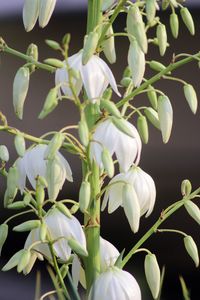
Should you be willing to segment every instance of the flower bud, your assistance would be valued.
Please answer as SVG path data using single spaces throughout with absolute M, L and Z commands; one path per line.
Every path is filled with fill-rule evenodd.
M 65 278 L 68 273 L 69 269 L 69 266 L 67 264 L 63 264 L 60 269 L 60 272 L 63 279 Z
M 43 204 L 45 199 L 45 194 L 44 187 L 40 185 L 37 184 L 36 187 L 36 198 L 37 204 L 40 208 Z
M 105 100 L 109 101 L 111 98 L 113 93 L 112 88 L 107 88 L 104 92 L 102 98 Z
M 144 266 L 146 279 L 152 294 L 152 295 L 155 300 L 158 296 L 160 287 L 160 271 L 158 263 L 155 255 L 153 254 L 147 254 L 145 258 Z
M 70 218 L 72 218 L 72 216 L 69 209 L 61 202 L 59 202 L 56 204 L 56 208 L 67 217 Z
M 23 115 L 23 110 L 24 104 L 27 94 L 29 86 L 29 81 L 30 77 L 29 68 L 27 67 L 21 67 L 17 72 L 14 79 L 13 86 L 13 104 L 15 113 L 19 119 L 22 119 Z
M 110 153 L 107 148 L 104 147 L 104 148 L 101 155 L 102 160 L 104 168 L 106 171 L 109 177 L 112 178 L 114 175 L 114 166 L 112 158 Z
M 59 43 L 53 40 L 51 40 L 47 39 L 46 41 L 45 39 L 45 43 L 54 50 L 60 50 L 61 48 Z
M 134 138 L 133 134 L 131 130 L 128 125 L 127 121 L 126 120 L 122 118 L 118 118 L 112 117 L 111 119 L 113 123 L 120 131 L 129 136 Z
M 58 91 L 57 87 L 51 89 L 50 90 L 47 96 L 43 107 L 41 112 L 40 113 L 38 117 L 39 119 L 43 119 L 45 117 L 54 110 L 55 106 L 56 107 L 58 103 L 57 95 Z
M 63 172 L 61 172 L 61 168 L 58 159 L 55 158 L 47 161 L 47 168 L 46 173 L 48 185 L 48 194 L 50 199 L 55 200 L 57 197 L 61 187 L 60 182 L 62 182 L 63 178 Z
M 132 79 L 129 77 L 123 77 L 121 81 L 120 82 L 121 85 L 127 88 L 128 88 L 128 86 L 132 83 Z
M 159 50 L 161 56 L 165 56 L 164 55 L 166 51 L 167 45 L 167 35 L 166 28 L 164 24 L 159 24 L 157 27 L 156 35 L 157 35 Z
M 154 60 L 150 61 L 149 64 L 150 68 L 156 71 L 160 72 L 166 69 L 166 66 L 159 62 Z
M 87 147 L 89 142 L 89 130 L 87 125 L 87 121 L 86 123 L 85 118 L 81 118 L 80 122 L 78 124 L 78 131 L 80 139 L 82 143 L 85 147 Z
M 45 159 L 49 159 L 49 160 L 54 158 L 56 154 L 56 153 L 61 147 L 63 143 L 65 137 L 62 132 L 57 132 L 53 137 L 48 145 L 48 146 L 45 152 Z
M 192 218 L 200 225 L 200 210 L 198 206 L 194 203 L 192 201 L 188 200 L 189 201 L 186 201 L 184 205 L 187 211 Z
M 128 53 L 128 63 L 131 70 L 132 78 L 134 86 L 136 87 L 140 86 L 141 82 L 142 82 L 145 70 L 145 58 L 144 54 L 141 50 L 136 40 L 135 40 L 131 42 Z
M 86 41 L 84 45 L 82 57 L 82 63 L 83 65 L 87 64 L 87 63 L 91 57 L 95 52 L 98 42 L 99 35 L 96 31 L 94 32 L 90 32 L 88 36 L 86 37 Z
M 190 195 L 191 191 L 192 191 L 192 187 L 191 182 L 187 179 L 186 179 L 182 181 L 181 186 L 181 192 L 182 196 L 186 196 Z
M 140 218 L 140 207 L 137 195 L 132 185 L 128 184 L 125 184 L 123 188 L 122 193 L 123 205 L 125 213 L 132 231 L 135 233 L 137 232 L 139 228 Z
M 26 267 L 28 264 L 31 257 L 31 252 L 29 250 L 25 249 L 23 249 L 20 257 L 19 260 L 17 267 L 17 271 L 18 273 L 22 272 L 25 267 L 26 269 Z
M 8 225 L 4 223 L 0 225 L 0 256 L 1 254 L 2 248 L 7 238 L 8 234 Z
M 145 108 L 144 112 L 149 121 L 159 130 L 160 130 L 160 123 L 157 112 L 153 109 L 150 107 L 146 107 L 148 108 Z
M 70 209 L 70 213 L 73 214 L 75 214 L 79 209 L 79 205 L 78 204 L 74 204 Z
M 30 201 L 31 203 L 32 197 L 30 193 L 27 193 L 24 197 L 23 201 L 25 206 L 29 205 Z
M 147 121 L 145 116 L 139 116 L 137 120 L 137 128 L 139 132 L 141 138 L 144 143 L 146 144 L 148 143 L 149 135 L 148 126 Z
M 40 227 L 40 223 L 41 224 L 39 220 L 28 220 L 30 221 L 26 221 L 18 225 L 13 228 L 13 231 L 20 232 L 31 231 L 33 229 Z
M 61 68 L 65 67 L 64 63 L 62 63 L 64 62 L 58 59 L 52 58 L 47 58 L 49 59 L 45 59 L 44 62 L 45 63 L 57 68 Z
M 78 241 L 73 238 L 69 238 L 68 240 L 68 244 L 71 249 L 77 254 L 81 256 L 85 256 L 84 257 L 88 256 L 88 252 L 86 250 Z
M 116 58 L 115 45 L 115 40 L 113 34 L 113 29 L 112 24 L 107 31 L 106 35 L 109 37 L 103 42 L 102 47 L 104 54 L 108 61 L 112 64 L 116 62 Z
M 163 142 L 166 143 L 167 143 L 170 137 L 171 133 L 172 126 L 173 122 L 173 111 L 169 98 L 165 95 L 160 95 L 158 99 L 158 115 L 160 123 L 160 127 L 162 135 Z
M 167 0 L 163 0 L 162 3 L 162 10 L 166 10 L 167 9 L 169 5 L 169 1 Z
M 35 25 L 36 22 L 39 14 L 39 0 L 29 1 L 31 0 L 26 0 L 24 1 L 23 12 L 23 21 L 25 29 L 28 32 L 32 30 Z
M 80 210 L 83 212 L 85 212 L 87 209 L 90 203 L 91 191 L 91 187 L 89 182 L 85 181 L 84 180 L 81 184 L 81 186 L 79 192 L 79 202 Z
M 187 101 L 192 112 L 195 114 L 197 110 L 198 102 L 196 93 L 192 85 L 191 84 L 187 84 L 185 85 L 184 86 L 184 94 Z
M 47 226 L 45 222 L 42 222 L 40 228 L 39 234 L 40 236 L 40 240 L 43 242 L 45 242 L 47 233 Z
M 176 38 L 178 37 L 179 29 L 179 20 L 177 14 L 173 12 L 170 16 L 170 26 L 173 37 Z
M 182 7 L 180 10 L 180 12 L 182 19 L 190 33 L 192 34 L 190 35 L 194 35 L 195 33 L 195 28 L 194 24 L 193 19 L 189 11 L 186 7 Z
M 136 39 L 141 49 L 144 53 L 148 53 L 147 52 L 148 45 L 147 38 L 145 30 L 145 27 L 140 10 L 137 5 L 133 5 L 129 8 L 127 16 L 127 31 L 130 36 L 129 37 L 131 43 L 132 43 L 134 39 L 132 36 L 134 36 Z
M 8 271 L 13 268 L 17 266 L 20 260 L 22 254 L 24 250 L 25 249 L 21 249 L 21 250 L 15 253 L 6 264 L 2 269 L 2 271 Z
M 39 23 L 40 27 L 44 28 L 48 23 L 50 19 L 56 4 L 56 0 L 40 0 L 39 13 Z
M 154 110 L 155 109 L 156 111 L 157 107 L 157 95 L 155 89 L 154 90 L 153 86 L 150 85 L 148 88 L 147 95 L 150 102 Z
M 13 202 L 15 197 L 17 193 L 17 188 L 13 189 L 13 193 L 12 195 L 10 190 L 9 193 L 7 188 L 4 195 L 4 207 L 7 208 L 8 206 L 9 205 Z
M 21 135 L 20 133 L 16 135 L 14 140 L 15 148 L 19 156 L 23 157 L 26 149 L 25 140 L 22 134 Z
M 32 43 L 28 46 L 26 53 L 29 57 L 30 57 L 35 61 L 37 62 L 38 60 L 38 49 L 37 45 L 36 45 Z M 28 66 L 31 73 L 35 71 L 35 66 L 34 64 L 30 64 L 32 65 Z
M 184 243 L 186 250 L 190 256 L 193 260 L 195 264 L 196 267 L 200 266 L 199 265 L 199 259 L 198 250 L 196 244 L 191 236 L 188 236 L 184 237 Z
M 114 102 L 107 100 L 102 99 L 100 103 L 101 110 L 102 108 L 104 109 L 109 112 L 109 113 L 117 118 L 121 118 L 121 114 Z
M 147 19 L 149 23 L 150 21 L 150 23 L 154 20 L 156 13 L 156 0 L 146 0 L 146 5 L 145 10 L 146 8 Z
M 9 153 L 7 147 L 4 145 L 0 145 L 0 159 L 3 161 L 7 162 L 9 159 Z
M 16 209 L 16 210 L 25 208 L 26 206 L 24 202 L 22 201 L 14 201 L 16 202 L 7 205 L 7 208 L 10 209 Z
M 12 198 L 16 194 L 16 190 L 18 183 L 18 171 L 16 167 L 11 167 L 8 172 L 7 179 L 7 193 L 8 197 Z

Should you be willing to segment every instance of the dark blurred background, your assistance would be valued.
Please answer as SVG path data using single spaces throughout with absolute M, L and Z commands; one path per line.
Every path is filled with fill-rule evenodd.
M 170 81 L 163 80 L 154 86 L 165 92 L 171 100 L 174 111 L 174 123 L 171 138 L 167 145 L 163 145 L 160 133 L 150 125 L 150 140 L 147 145 L 143 145 L 142 156 L 140 166 L 155 179 L 157 190 L 157 199 L 154 211 L 148 219 L 142 218 L 139 232 L 135 235 L 131 233 L 122 209 L 109 216 L 105 211 L 102 216 L 102 236 L 111 241 L 121 252 L 125 246 L 128 251 L 158 218 L 162 210 L 175 201 L 181 198 L 180 187 L 182 179 L 188 178 L 192 182 L 194 189 L 198 187 L 200 182 L 200 110 L 193 116 L 184 98 L 181 84 Z M 9 125 L 16 127 L 28 133 L 39 136 L 48 131 L 59 129 L 67 125 L 75 123 L 78 118 L 77 113 L 70 102 L 64 102 L 59 105 L 51 115 L 42 121 L 37 118 L 49 89 L 54 86 L 54 76 L 44 71 L 39 70 L 31 76 L 30 88 L 25 105 L 23 122 L 16 119 L 12 106 L 12 84 L 16 71 L 25 62 L 17 58 L 1 52 L 0 57 L 0 110 L 7 116 Z M 61 57 L 55 53 L 44 43 L 44 39 L 53 39 L 60 41 L 65 33 L 71 33 L 70 55 L 76 52 L 81 48 L 86 24 L 86 9 L 77 3 L 73 8 L 68 7 L 62 8 L 62 1 L 58 2 L 58 6 L 48 26 L 42 30 L 37 25 L 31 33 L 24 32 L 20 11 L 16 10 L 14 14 L 1 13 L 0 26 L 0 34 L 5 40 L 8 45 L 24 53 L 30 43 L 36 43 L 39 48 L 39 57 L 40 61 L 48 57 L 56 56 L 61 59 Z M 182 274 L 191 292 L 191 300 L 198 300 L 200 276 L 191 259 L 186 253 L 181 236 L 168 233 L 157 233 L 145 243 L 144 247 L 148 248 L 157 255 L 160 267 L 166 266 L 166 277 L 164 283 L 162 300 L 175 300 L 182 299 L 181 290 L 178 276 Z M 32 273 L 25 277 L 14 270 L 6 273 L 0 272 L 0 300 L 13 300 L 17 298 L 24 300 L 34 299 L 35 279 L 37 268 L 42 272 L 42 291 L 44 292 L 51 288 L 46 269 L 45 263 L 36 264 Z M 167 27 L 169 41 L 171 46 L 162 60 L 165 64 L 169 64 L 174 53 L 195 53 L 199 51 L 200 30 L 199 23 L 200 8 L 191 6 L 196 26 L 196 36 L 192 38 L 182 22 L 178 41 L 172 38 L 168 22 L 169 12 L 163 13 L 160 17 Z M 162 228 L 176 228 L 192 235 L 198 246 L 200 246 L 199 227 L 182 208 L 164 224 Z M 143 269 L 144 254 L 136 254 L 127 267 L 134 275 L 142 288 L 143 300 L 151 299 L 145 280 Z M 66 183 L 62 194 L 77 199 L 78 188 L 81 177 L 81 168 L 78 159 L 67 153 L 67 158 L 72 167 L 75 184 Z M 0 267 L 19 249 L 23 247 L 26 235 L 14 233 L 10 230 L 9 238 L 4 248 L 0 262 Z M 200 75 L 196 61 L 177 70 L 174 74 L 194 85 L 200 99 Z M 116 41 L 117 57 L 117 63 L 111 67 L 118 82 L 121 80 L 120 76 L 127 63 L 126 59 L 128 47 L 128 41 L 119 37 Z M 17 156 L 13 144 L 13 136 L 0 132 L 0 144 L 6 144 L 9 149 L 12 164 Z M 0 180 L 1 184 L 0 195 L 1 199 L 0 224 L 6 219 L 10 212 L 2 208 L 3 198 L 3 193 L 5 189 L 5 181 L 1 176 Z M 150 45 L 147 59 L 160 59 L 158 55 L 158 49 Z M 125 17 L 120 17 L 114 28 L 117 32 L 125 27 Z M 144 95 L 137 100 L 143 104 L 148 102 Z M 147 79 L 152 73 L 148 71 L 145 75 Z M 189 5 L 195 1 L 188 1 Z

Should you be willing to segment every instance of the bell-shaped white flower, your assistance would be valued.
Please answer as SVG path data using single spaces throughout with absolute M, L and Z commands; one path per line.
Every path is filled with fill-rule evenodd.
M 55 186 L 56 184 L 56 191 L 52 191 L 52 180 L 51 176 L 48 176 L 48 165 L 49 161 L 45 159 L 45 153 L 47 149 L 47 145 L 38 145 L 26 151 L 23 157 L 17 159 L 16 163 L 15 163 L 19 173 L 19 179 L 18 186 L 21 192 L 23 192 L 26 185 L 26 175 L 31 184 L 34 189 L 36 188 L 36 179 L 38 175 L 46 179 L 49 186 L 48 189 L 50 199 L 53 193 L 54 200 L 56 198 L 66 179 L 69 181 L 73 181 L 72 176 L 72 172 L 70 167 L 68 163 L 62 155 L 58 152 L 56 153 L 54 161 L 54 165 L 56 172 L 54 175 L 56 178 Z
M 147 218 L 151 213 L 155 204 L 156 192 L 155 184 L 151 176 L 149 175 L 140 168 L 136 166 L 132 166 L 129 171 L 125 173 L 121 173 L 117 175 L 111 180 L 109 184 L 110 186 L 106 192 L 103 201 L 102 206 L 102 210 L 104 210 L 108 202 L 108 213 L 112 213 L 120 206 L 124 207 L 124 210 L 132 230 L 136 233 L 139 227 L 139 217 L 146 213 Z M 133 188 L 128 189 L 128 191 L 124 192 L 125 185 L 129 185 Z M 131 199 L 135 203 L 131 204 Z M 135 223 L 135 218 L 137 218 L 137 223 Z M 126 194 L 130 191 L 130 195 Z M 137 209 L 139 206 L 139 211 Z
M 97 126 L 95 131 L 93 135 L 93 141 L 95 141 L 91 143 L 91 157 L 94 158 L 101 168 L 103 167 L 102 158 L 102 152 L 104 147 L 108 149 L 111 155 L 111 156 L 115 153 L 120 166 L 120 170 L 126 172 L 134 162 L 136 165 L 139 163 L 142 145 L 140 137 L 138 132 L 136 128 L 130 123 L 126 121 L 127 126 L 132 134 L 132 137 L 126 134 L 121 131 L 113 124 L 111 120 L 108 119 Z
M 79 221 L 73 216 L 70 218 L 63 214 L 57 209 L 55 208 L 50 210 L 46 217 L 45 216 L 44 221 L 47 227 L 47 230 L 52 241 L 56 240 L 53 244 L 54 251 L 57 257 L 58 257 L 64 261 L 68 260 L 71 254 L 71 249 L 68 243 L 68 239 L 72 238 L 76 240 L 86 252 L 86 241 L 84 233 L 81 225 Z M 33 246 L 34 252 L 39 253 L 48 259 L 52 259 L 50 251 L 47 243 L 42 242 Z M 32 230 L 29 234 L 25 243 L 24 249 L 27 249 L 34 243 L 40 240 L 39 228 Z
M 82 64 L 82 51 L 79 52 L 68 58 L 68 64 L 70 69 L 73 69 L 76 74 L 72 78 L 72 83 L 74 86 L 77 95 L 79 95 L 83 85 L 85 89 L 88 97 L 93 104 L 103 95 L 103 93 L 109 84 L 110 84 L 113 90 L 120 96 L 116 83 L 115 79 L 110 69 L 106 63 L 102 59 L 96 55 L 93 55 L 85 65 Z M 57 69 L 55 76 L 55 84 L 61 86 L 61 91 L 67 96 L 72 96 L 72 92 L 69 86 L 69 76 L 67 71 L 67 67 Z
M 101 237 L 100 238 L 100 264 L 101 272 L 105 272 L 108 268 L 113 267 L 115 263 L 120 254 L 116 247 L 106 240 Z M 86 287 L 85 273 L 77 256 L 74 256 L 73 262 L 72 265 L 72 276 L 75 286 L 79 286 L 78 285 L 79 280 L 81 284 L 84 287 Z
M 140 288 L 137 282 L 133 276 L 129 273 L 116 267 L 112 267 L 103 273 L 97 278 L 92 287 L 89 294 L 89 300 L 114 300 L 118 299 L 123 300 L 141 300 L 141 293 Z

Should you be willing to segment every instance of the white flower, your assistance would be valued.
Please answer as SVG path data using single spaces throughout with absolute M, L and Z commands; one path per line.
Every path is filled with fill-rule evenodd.
M 93 135 L 94 142 L 91 143 L 91 155 L 102 168 L 102 161 L 101 157 L 102 155 L 103 147 L 107 148 L 112 156 L 115 153 L 120 166 L 121 171 L 127 171 L 133 163 L 138 164 L 140 159 L 141 149 L 142 146 L 140 137 L 136 128 L 130 123 L 126 121 L 127 126 L 132 133 L 133 138 L 129 136 L 118 129 L 110 120 L 106 120 L 98 125 Z
M 18 186 L 22 194 L 26 185 L 26 175 L 31 184 L 34 189 L 36 188 L 36 180 L 37 176 L 43 177 L 47 180 L 49 197 L 55 199 L 57 196 L 64 183 L 65 179 L 69 181 L 73 181 L 71 169 L 68 163 L 62 155 L 58 151 L 56 154 L 54 159 L 50 161 L 45 160 L 45 153 L 47 149 L 48 145 L 38 145 L 26 151 L 24 156 L 22 158 L 18 158 L 15 164 L 18 170 L 19 174 L 19 179 Z M 49 168 L 52 167 L 52 163 L 54 168 L 54 183 L 51 176 L 49 176 Z M 53 190 L 53 183 L 55 184 L 56 190 Z
M 100 264 L 101 272 L 105 272 L 106 270 L 114 265 L 117 259 L 120 254 L 119 252 L 114 245 L 113 245 L 108 241 L 100 237 Z M 74 256 L 73 262 L 72 265 L 72 276 L 75 286 L 79 286 L 78 285 L 79 280 L 83 287 L 86 287 L 85 273 L 83 268 L 82 268 L 79 260 L 77 256 Z
M 116 267 L 112 267 L 98 277 L 94 283 L 90 291 L 88 300 L 141 300 L 141 293 L 140 288 L 137 282 L 133 276 L 129 273 Z
M 86 250 L 86 241 L 84 233 L 81 225 L 77 219 L 73 216 L 70 218 L 61 213 L 58 209 L 55 208 L 50 210 L 46 217 L 45 216 L 44 221 L 47 227 L 48 232 L 52 241 L 57 240 L 53 245 L 54 251 L 57 257 L 58 257 L 64 261 L 68 260 L 71 254 L 71 249 L 68 243 L 68 239 L 73 238 Z M 49 259 L 52 259 L 51 253 L 47 244 L 41 242 L 32 247 L 33 252 L 39 253 Z M 25 243 L 24 249 L 27 249 L 34 243 L 37 241 L 40 241 L 39 232 L 39 228 L 32 230 L 29 234 Z
M 150 215 L 153 209 L 155 202 L 156 195 L 156 191 L 155 184 L 151 176 L 149 175 L 140 168 L 135 166 L 133 166 L 129 171 L 125 173 L 121 173 L 117 175 L 111 180 L 109 184 L 110 186 L 106 192 L 103 201 L 102 206 L 102 210 L 104 210 L 108 201 L 108 213 L 112 213 L 120 206 L 124 207 L 125 213 L 128 219 L 130 226 L 135 233 L 139 227 L 139 217 L 146 213 L 146 217 Z M 124 192 L 125 185 L 132 187 L 128 191 L 130 191 L 131 195 L 127 195 L 127 191 Z M 139 211 L 134 211 L 139 207 Z M 133 203 L 130 203 L 132 199 Z M 137 217 L 137 220 L 133 219 Z
M 74 86 L 77 95 L 79 95 L 83 85 L 85 89 L 88 97 L 92 103 L 95 103 L 103 94 L 109 83 L 114 90 L 120 97 L 120 94 L 117 88 L 116 82 L 114 77 L 110 69 L 106 63 L 102 59 L 96 55 L 92 55 L 89 61 L 84 66 L 82 63 L 82 51 L 81 51 L 69 57 L 68 60 L 69 67 L 76 72 L 76 76 L 72 78 L 72 82 Z M 72 92 L 69 86 L 69 78 L 66 66 L 57 70 L 55 76 L 55 85 L 61 85 L 61 91 L 67 96 L 72 96 Z

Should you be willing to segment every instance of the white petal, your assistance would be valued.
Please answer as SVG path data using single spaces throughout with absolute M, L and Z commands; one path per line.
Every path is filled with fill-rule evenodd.
M 26 185 L 26 174 L 25 167 L 24 163 L 25 165 L 24 157 L 22 158 L 18 158 L 15 164 L 16 164 L 16 167 L 18 171 L 19 176 L 18 177 L 18 186 L 20 190 L 21 194 L 22 194 Z
M 101 268 L 101 272 L 102 272 L 106 271 L 107 268 L 114 265 L 117 259 L 120 254 L 116 247 L 113 245 L 108 241 L 102 238 L 100 238 L 100 250 Z
M 72 171 L 70 166 L 66 159 L 58 152 L 57 155 L 59 156 L 61 164 L 62 164 L 65 170 L 66 175 L 65 176 L 68 181 L 73 182 Z
M 134 186 L 128 185 L 123 187 L 126 189 L 126 193 L 124 189 L 123 192 L 123 205 L 125 213 L 131 228 L 134 233 L 136 233 L 137 232 L 139 228 L 140 216 L 140 207 L 137 195 L 133 187 Z

